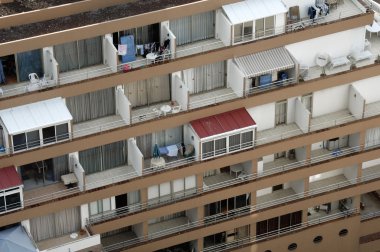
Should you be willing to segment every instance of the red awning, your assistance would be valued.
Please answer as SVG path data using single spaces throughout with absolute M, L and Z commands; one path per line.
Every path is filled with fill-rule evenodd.
M 0 171 L 0 190 L 4 190 L 10 188 L 16 187 L 22 185 L 22 183 L 21 179 L 14 166 L 10 166 L 12 167 L 1 168 Z
M 245 108 L 241 108 L 231 111 L 227 112 L 196 120 L 190 122 L 192 127 L 200 138 L 205 138 L 211 136 L 220 134 L 238 129 L 244 128 L 256 125 L 255 121 L 254 121 Z

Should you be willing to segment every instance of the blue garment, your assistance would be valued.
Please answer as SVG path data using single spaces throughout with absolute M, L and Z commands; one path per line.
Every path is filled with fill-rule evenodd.
M 122 56 L 122 63 L 126 63 L 128 62 L 135 61 L 136 59 L 135 51 L 136 52 L 134 41 L 134 36 L 132 35 L 127 35 L 129 36 L 124 36 L 120 37 L 120 43 L 124 45 L 127 45 L 127 52 L 126 54 Z

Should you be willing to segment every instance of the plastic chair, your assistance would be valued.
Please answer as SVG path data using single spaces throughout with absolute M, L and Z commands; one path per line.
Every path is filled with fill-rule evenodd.
M 175 113 L 179 113 L 181 109 L 181 105 L 176 106 L 172 107 L 172 113 L 174 114 Z
M 31 84 L 38 84 L 39 82 L 39 78 L 37 74 L 35 73 L 30 73 L 29 75 L 29 79 Z

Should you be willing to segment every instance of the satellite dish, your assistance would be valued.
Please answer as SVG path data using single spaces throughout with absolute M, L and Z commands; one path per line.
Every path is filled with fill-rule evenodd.
M 329 55 L 325 53 L 319 53 L 318 55 L 317 53 L 316 60 L 316 64 L 323 69 L 322 70 L 321 76 L 326 76 L 325 70 L 325 66 L 329 63 Z
M 325 53 L 319 53 L 321 54 L 317 54 L 316 59 L 316 64 L 321 67 L 325 67 L 328 63 L 329 61 L 329 55 Z

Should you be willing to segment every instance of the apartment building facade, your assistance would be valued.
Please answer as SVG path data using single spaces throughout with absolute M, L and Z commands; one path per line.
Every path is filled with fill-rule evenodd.
M 308 0 L 254 0 L 156 1 L 156 6 L 149 1 L 110 0 L 106 1 L 90 0 L 0 16 L 0 34 L 4 35 L 0 43 L 0 245 L 11 251 L 254 251 L 375 251 L 379 248 L 380 196 L 380 119 L 379 64 L 380 42 L 377 15 L 380 9 L 376 2 L 359 0 L 322 1 Z M 26 32 L 49 24 L 53 21 L 57 26 L 35 34 Z M 87 20 L 78 24 L 63 26 L 69 20 Z M 11 9 L 13 4 L 0 2 L 0 6 Z

